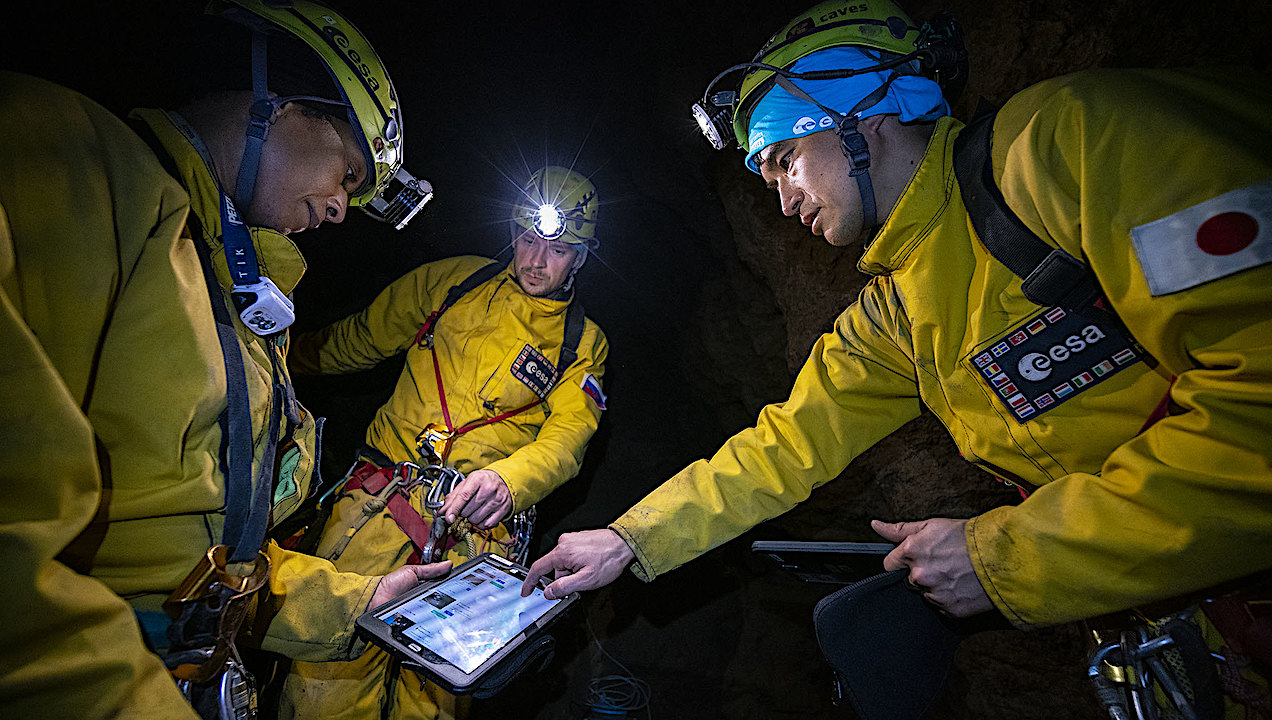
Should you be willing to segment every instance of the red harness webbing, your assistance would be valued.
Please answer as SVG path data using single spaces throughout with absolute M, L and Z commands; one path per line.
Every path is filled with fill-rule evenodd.
M 410 503 L 406 492 L 398 491 L 392 493 L 385 504 L 398 528 L 408 537 L 414 547 L 414 551 L 407 560 L 407 564 L 418 564 L 421 560 L 421 550 L 428 542 L 431 524 L 421 516 Z M 392 479 L 393 467 L 381 468 L 363 459 L 350 475 L 345 487 L 346 491 L 360 489 L 372 495 L 379 494 Z M 444 550 L 448 550 L 456 544 L 454 538 L 448 536 Z
M 449 306 L 445 305 L 429 315 L 417 333 L 415 342 L 418 347 L 428 347 L 431 353 L 437 389 L 445 427 L 449 433 L 440 456 L 443 464 L 447 462 L 452 445 L 455 438 L 477 428 L 507 419 L 527 411 L 544 402 L 544 398 L 540 397 L 533 401 L 515 409 L 490 418 L 465 424 L 459 428 L 454 427 L 449 412 L 435 347 L 435 343 L 431 342 L 432 329 L 437 319 Z M 561 371 L 557 369 L 558 376 Z

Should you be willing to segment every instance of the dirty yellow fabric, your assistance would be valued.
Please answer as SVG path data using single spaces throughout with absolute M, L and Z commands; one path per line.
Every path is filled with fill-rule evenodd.
M 138 111 L 177 161 L 182 181 L 168 176 L 150 148 L 118 118 L 78 94 L 30 77 L 0 72 L 0 334 L 5 355 L 0 362 L 0 471 L 7 499 L 0 513 L 0 563 L 6 570 L 0 668 L 0 714 L 36 717 L 193 717 L 157 658 L 145 650 L 132 610 L 155 608 L 212 544 L 220 540 L 225 485 L 217 462 L 221 440 L 217 418 L 225 408 L 225 372 L 202 271 L 186 219 L 192 210 L 214 236 L 219 226 L 213 182 L 205 166 L 161 111 Z M 311 660 L 350 656 L 352 620 L 368 603 L 374 579 L 336 572 L 329 563 L 270 547 L 273 622 L 263 646 Z M 313 465 L 313 418 L 294 430 L 275 495 L 274 519 L 284 518 L 306 493 Z M 92 518 L 105 485 L 110 523 L 89 576 L 77 575 L 55 558 Z M 259 457 L 264 442 L 270 365 L 265 345 L 241 326 Z M 253 233 L 264 267 L 288 291 L 303 273 L 303 261 L 290 241 L 275 232 Z
M 923 402 L 946 426 L 964 457 L 990 471 L 1041 487 L 1019 506 L 993 509 L 968 523 L 967 538 L 976 572 L 996 606 L 1018 627 L 1046 625 L 1104 613 L 1210 586 L 1272 565 L 1272 265 L 1266 264 L 1171 295 L 1152 297 L 1129 238 L 1130 229 L 1227 192 L 1272 179 L 1272 100 L 1266 78 L 1240 72 L 1092 71 L 1043 82 L 1013 97 L 997 115 L 993 147 L 995 177 L 1007 200 L 1033 232 L 1090 263 L 1118 314 L 1160 365 L 1155 371 L 1140 362 L 1022 425 L 1007 414 L 970 361 L 1040 310 L 1020 294 L 1020 281 L 989 256 L 971 229 L 952 169 L 952 147 L 962 123 L 941 119 L 914 177 L 859 264 L 876 277 L 817 343 L 785 402 L 763 408 L 756 426 L 735 435 L 711 459 L 694 462 L 611 525 L 634 549 L 636 574 L 649 580 L 804 500 L 814 488 L 836 476 L 854 457 L 913 417 Z M 1136 435 L 1176 375 L 1171 397 L 1181 412 Z
M 444 422 L 431 351 L 414 346 L 416 334 L 428 315 L 441 305 L 449 290 L 492 261 L 482 257 L 464 256 L 425 264 L 391 284 L 365 310 L 315 333 L 298 335 L 290 361 L 297 372 L 337 373 L 365 369 L 405 349 L 407 362 L 391 398 L 380 408 L 367 432 L 366 443 L 395 462 L 421 461 L 415 438 L 425 425 Z M 565 312 L 569 301 L 527 296 L 507 269 L 467 293 L 441 316 L 433 331 L 446 402 L 454 428 L 511 411 L 535 400 L 531 389 L 511 373 L 512 364 L 529 344 L 551 362 L 557 362 L 564 337 Z M 576 474 L 587 444 L 598 425 L 601 409 L 580 387 L 587 373 L 601 381 L 609 345 L 597 324 L 587 319 L 576 359 L 540 405 L 503 421 L 480 427 L 455 439 L 448 464 L 465 474 L 484 468 L 498 472 L 512 491 L 515 513 L 526 509 Z M 336 663 L 294 663 L 284 687 L 280 709 L 281 718 L 365 718 L 463 718 L 465 702 L 397 667 L 383 651 L 373 647 L 355 661 Z M 385 509 L 360 528 L 334 563 L 339 569 L 376 574 L 400 568 L 415 549 Z M 334 505 L 316 554 L 326 557 L 361 514 L 371 496 L 361 489 L 344 492 Z M 505 555 L 506 527 L 496 527 L 493 544 L 478 540 L 476 549 Z M 411 492 L 410 503 L 427 520 L 422 486 Z M 463 543 L 446 554 L 455 566 L 469 559 Z
M 402 670 L 385 652 L 372 644 L 359 658 L 346 662 L 294 662 L 281 694 L 279 720 L 312 718 L 355 720 L 374 718 L 450 720 L 464 715 L 457 712 L 457 699 L 409 670 Z M 347 547 L 337 557 L 331 557 L 334 547 L 362 513 L 372 495 L 360 490 L 344 492 L 335 505 L 315 554 L 319 557 L 330 557 L 338 569 L 373 574 L 384 574 L 403 566 L 415 549 L 399 529 L 387 510 L 382 510 L 354 534 Z M 469 559 L 464 544 L 459 544 L 445 555 L 455 567 Z M 422 495 L 418 488 L 411 496 L 411 505 L 425 517 Z M 477 551 L 498 551 L 503 556 L 502 548 L 494 544 L 480 543 Z M 496 539 L 506 540 L 507 534 L 501 525 Z

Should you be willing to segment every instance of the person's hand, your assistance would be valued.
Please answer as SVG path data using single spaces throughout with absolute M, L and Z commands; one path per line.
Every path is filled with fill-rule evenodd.
M 877 520 L 872 521 L 872 529 L 888 540 L 899 545 L 884 558 L 884 568 L 888 571 L 909 568 L 908 582 L 922 591 L 924 598 L 945 612 L 956 617 L 966 617 L 995 608 L 974 571 L 964 532 L 967 521 L 943 518 L 935 518 L 914 522 L 887 523 Z
M 508 515 L 512 509 L 513 505 L 511 492 L 501 476 L 495 471 L 481 469 L 468 474 L 447 496 L 440 511 L 449 524 L 453 524 L 458 516 L 466 518 L 478 529 L 489 529 L 494 527 Z
M 372 609 L 406 592 L 416 586 L 420 581 L 443 576 L 449 572 L 451 564 L 449 560 L 425 565 L 408 565 L 382 576 L 367 608 Z
M 599 529 L 565 534 L 561 536 L 556 547 L 532 564 L 521 591 L 523 597 L 530 595 L 540 579 L 552 572 L 556 579 L 544 589 L 544 595 L 549 599 L 563 597 L 571 592 L 596 589 L 614 582 L 634 559 L 634 554 L 620 536 L 610 529 Z

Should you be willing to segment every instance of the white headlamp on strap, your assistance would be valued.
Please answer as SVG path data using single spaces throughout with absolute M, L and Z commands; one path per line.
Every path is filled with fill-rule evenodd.
M 294 304 L 268 277 L 261 276 L 257 282 L 246 285 L 236 285 L 232 287 L 231 293 L 242 322 L 257 335 L 266 336 L 282 331 L 291 325 L 295 319 Z

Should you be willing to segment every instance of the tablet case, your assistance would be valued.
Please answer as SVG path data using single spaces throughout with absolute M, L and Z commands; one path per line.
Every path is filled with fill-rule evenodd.
M 846 585 L 878 573 L 882 570 L 883 559 L 895 546 L 889 543 L 836 542 L 814 541 L 761 541 L 752 542 L 751 550 L 759 557 L 778 567 L 784 572 L 803 582 Z
M 545 631 L 573 607 L 573 600 L 577 600 L 577 593 L 562 600 L 571 600 L 535 631 L 536 635 L 499 660 L 471 685 L 456 685 L 426 666 L 411 661 L 409 657 L 397 648 L 382 644 L 373 631 L 363 625 L 362 618 L 356 624 L 356 631 L 369 641 L 397 658 L 402 666 L 413 671 L 452 694 L 459 695 L 470 694 L 479 699 L 486 699 L 502 691 L 514 680 L 529 669 L 540 673 L 554 658 L 555 639 Z M 444 578 L 433 584 L 437 585 L 472 565 L 480 562 L 486 553 L 455 568 Z M 395 599 L 367 612 L 363 617 L 372 616 L 399 599 Z M 502 558 L 497 558 L 503 563 L 511 564 L 524 571 L 524 569 Z M 410 593 L 418 593 L 418 587 Z M 423 653 L 432 654 L 424 648 Z
M 1010 624 L 996 611 L 961 620 L 944 615 L 903 582 L 910 570 L 902 569 L 873 576 L 850 585 L 820 600 L 814 611 L 815 634 L 823 654 L 834 669 L 842 697 L 848 700 L 861 720 L 920 720 L 941 696 L 961 638 L 985 630 L 1010 628 Z

